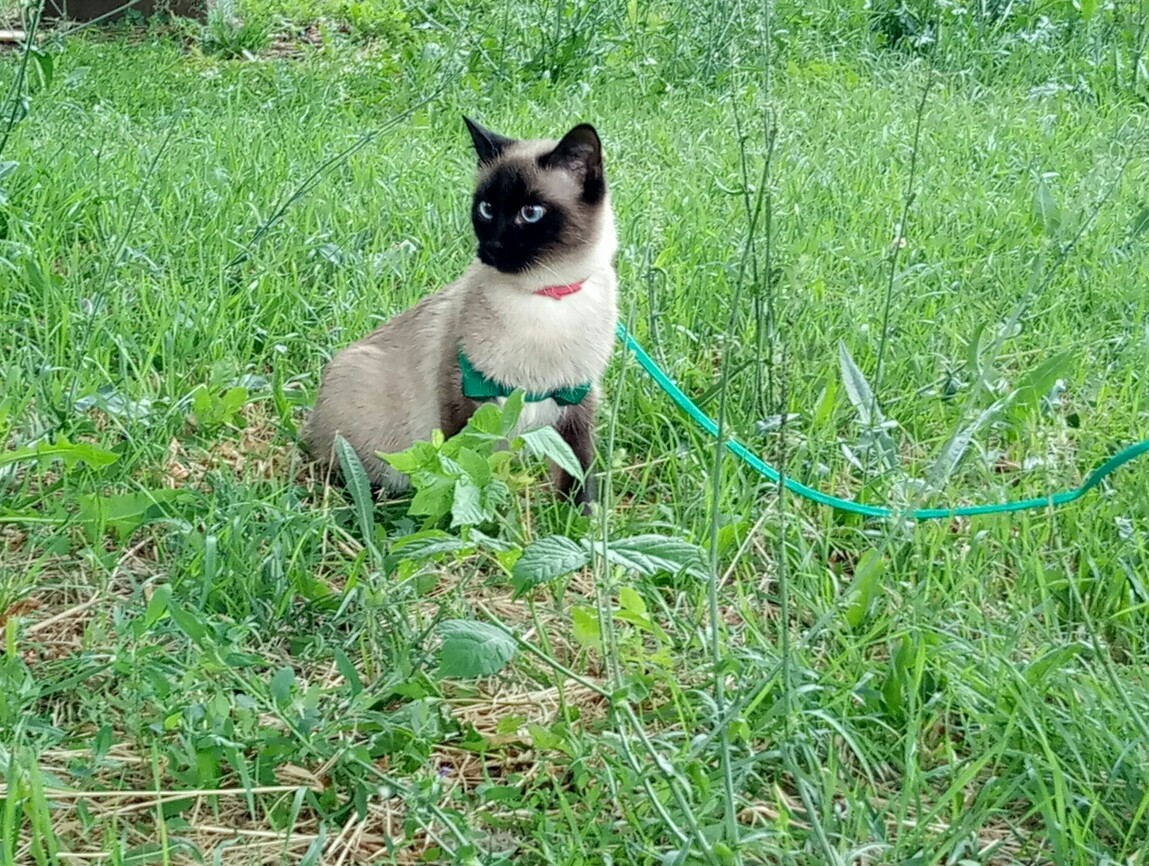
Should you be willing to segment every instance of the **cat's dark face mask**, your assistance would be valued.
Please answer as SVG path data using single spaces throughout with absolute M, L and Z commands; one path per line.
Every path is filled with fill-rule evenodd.
M 580 246 L 595 242 L 605 191 L 601 145 L 593 128 L 585 124 L 575 127 L 556 146 L 540 148 L 536 142 L 520 142 L 492 133 L 467 120 L 480 164 L 480 175 L 472 203 L 472 221 L 478 244 L 478 256 L 483 263 L 507 274 L 523 273 L 552 259 L 575 253 Z

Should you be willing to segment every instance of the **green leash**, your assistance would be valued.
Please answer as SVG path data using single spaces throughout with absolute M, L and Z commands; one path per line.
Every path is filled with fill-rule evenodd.
M 1149 452 L 1149 438 L 1121 450 L 1091 472 L 1080 487 L 1046 496 L 1010 502 L 961 507 L 916 509 L 902 512 L 883 506 L 868 505 L 836 497 L 809 487 L 789 477 L 783 479 L 778 470 L 763 461 L 736 440 L 727 439 L 725 447 L 760 474 L 774 482 L 782 481 L 786 489 L 801 497 L 838 510 L 870 517 L 888 518 L 899 515 L 918 520 L 1005 513 L 1061 506 L 1075 501 L 1100 484 L 1102 480 L 1124 465 Z M 707 415 L 666 375 L 620 322 L 617 327 L 618 337 L 634 355 L 642 368 L 650 375 L 663 391 L 703 429 L 713 437 L 719 434 L 718 424 Z

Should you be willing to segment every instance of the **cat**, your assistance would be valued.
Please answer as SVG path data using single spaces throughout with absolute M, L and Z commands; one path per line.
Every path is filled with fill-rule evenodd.
M 617 312 L 617 281 L 614 264 L 618 244 L 600 137 L 591 124 L 574 125 L 560 140 L 518 140 L 495 133 L 464 117 L 478 159 L 477 178 L 470 209 L 478 253 L 459 279 L 401 313 L 335 355 L 323 369 L 319 392 L 302 434 L 304 449 L 331 472 L 338 466 L 334 448 L 337 433 L 352 445 L 376 489 L 393 495 L 409 490 L 410 480 L 375 455 L 403 450 L 438 429 L 448 438 L 459 432 L 484 400 L 502 400 L 517 387 L 528 393 L 516 433 L 550 424 L 566 440 L 584 471 L 585 482 L 554 466 L 558 492 L 587 511 L 595 495 L 590 469 L 595 455 L 594 425 L 601 380 L 612 350 Z

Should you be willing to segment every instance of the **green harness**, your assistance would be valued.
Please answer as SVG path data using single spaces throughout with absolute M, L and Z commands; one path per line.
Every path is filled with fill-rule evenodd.
M 478 371 L 460 346 L 457 355 L 462 378 L 462 391 L 464 396 L 470 399 L 482 402 L 509 396 L 515 389 Z M 591 382 L 543 393 L 529 392 L 525 394 L 525 402 L 540 402 L 552 398 L 559 406 L 571 406 L 581 404 L 591 389 Z

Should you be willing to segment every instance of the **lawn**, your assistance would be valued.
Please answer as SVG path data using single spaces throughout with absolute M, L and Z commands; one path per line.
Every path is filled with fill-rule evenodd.
M 250 0 L 207 21 L 45 32 L 31 56 L 16 45 L 0 59 L 0 371 L 0 863 L 456 863 L 1145 864 L 1149 827 L 1149 461 L 1132 462 L 1072 505 L 934 521 L 861 518 L 798 498 L 721 451 L 619 347 L 608 374 L 600 420 L 601 507 L 587 519 L 555 499 L 531 449 L 480 478 L 460 478 L 438 453 L 426 478 L 455 497 L 376 503 L 359 487 L 327 488 L 297 452 L 296 435 L 331 353 L 461 273 L 475 250 L 468 215 L 474 161 L 462 114 L 508 136 L 553 137 L 586 120 L 602 134 L 620 237 L 618 263 L 623 321 L 677 383 L 746 447 L 806 486 L 899 511 L 1040 497 L 1076 486 L 1109 455 L 1149 434 L 1149 3 L 909 3 L 622 0 Z

